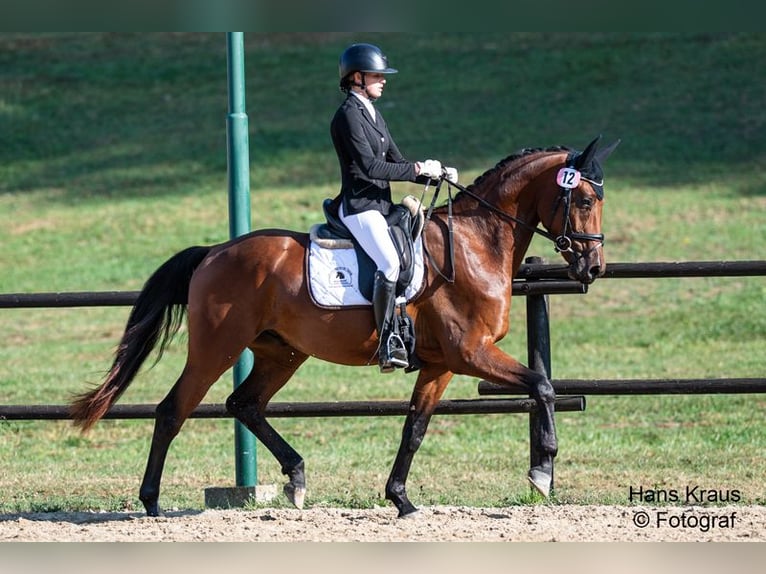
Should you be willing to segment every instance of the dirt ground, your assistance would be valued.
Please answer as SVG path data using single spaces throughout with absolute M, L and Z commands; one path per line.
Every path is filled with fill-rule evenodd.
M 766 541 L 766 506 L 686 507 L 589 506 L 540 505 L 501 508 L 425 507 L 413 518 L 397 519 L 394 509 L 388 507 L 360 510 L 315 507 L 306 510 L 284 509 L 179 511 L 157 518 L 149 518 L 137 512 L 0 514 L 0 542 L 70 542 L 173 541 L 184 542 L 211 541 L 234 542 L 238 541 L 371 542 L 415 541 L 420 542 L 480 542 L 501 541 L 540 542 L 563 541 Z

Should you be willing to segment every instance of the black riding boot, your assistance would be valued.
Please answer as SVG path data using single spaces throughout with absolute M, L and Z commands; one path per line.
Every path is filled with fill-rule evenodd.
M 389 281 L 381 271 L 377 271 L 374 278 L 373 307 L 377 330 L 380 341 L 379 348 L 379 361 L 380 371 L 384 373 L 390 373 L 397 367 L 406 368 L 409 363 L 406 349 L 400 337 L 394 330 L 395 282 Z

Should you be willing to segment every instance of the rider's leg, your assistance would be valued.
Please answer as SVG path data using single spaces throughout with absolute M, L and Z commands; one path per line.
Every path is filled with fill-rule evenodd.
M 402 340 L 394 328 L 395 291 L 396 283 L 388 280 L 382 271 L 377 271 L 375 275 L 373 295 L 373 307 L 377 330 L 380 338 L 379 353 L 379 364 L 381 372 L 387 373 L 392 371 L 397 367 L 405 368 L 409 365 L 408 355 Z
M 345 217 L 342 206 L 339 211 L 341 219 L 365 251 L 375 263 L 378 269 L 375 275 L 373 295 L 373 307 L 378 335 L 380 340 L 379 361 L 381 372 L 391 372 L 396 367 L 406 367 L 409 363 L 404 345 L 394 328 L 395 289 L 400 267 L 399 256 L 391 238 L 387 223 L 382 214 L 376 211 L 367 211 Z

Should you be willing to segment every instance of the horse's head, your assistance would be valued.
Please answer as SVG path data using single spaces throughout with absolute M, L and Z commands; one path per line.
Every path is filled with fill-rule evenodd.
M 619 140 L 601 150 L 597 150 L 601 135 L 590 143 L 582 153 L 559 146 L 547 148 L 526 148 L 506 158 L 476 179 L 472 185 L 465 187 L 458 184 L 450 184 L 460 189 L 459 200 L 468 195 L 482 207 L 500 217 L 500 221 L 511 222 L 513 231 L 522 230 L 527 234 L 524 245 L 525 250 L 533 233 L 537 233 L 552 241 L 569 264 L 568 274 L 573 279 L 589 284 L 605 273 L 606 267 L 603 251 L 604 236 L 601 231 L 602 211 L 604 197 L 602 163 L 619 144 Z M 537 223 L 541 223 L 545 229 L 538 228 Z M 515 261 L 519 265 L 521 253 Z
M 542 201 L 539 205 L 539 216 L 559 251 L 569 264 L 568 275 L 573 279 L 589 284 L 605 273 L 606 263 L 603 252 L 604 236 L 601 229 L 604 194 L 603 185 L 603 175 L 601 164 L 619 143 L 620 139 L 602 150 L 597 151 L 600 136 L 592 141 L 582 152 L 572 152 L 568 154 L 563 165 L 558 166 L 556 181 L 550 183 L 552 190 L 549 201 Z

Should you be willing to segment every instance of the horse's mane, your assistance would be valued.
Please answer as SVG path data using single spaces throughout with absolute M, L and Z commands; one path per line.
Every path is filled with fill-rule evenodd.
M 570 152 L 573 150 L 565 146 L 552 146 L 545 148 L 524 148 L 512 154 L 501 160 L 493 167 L 489 169 L 475 179 L 473 183 L 467 186 L 469 189 L 473 190 L 477 187 L 479 187 L 487 180 L 498 172 L 505 171 L 513 163 L 520 159 L 533 154 L 545 152 Z

